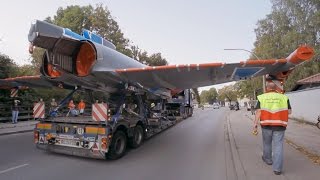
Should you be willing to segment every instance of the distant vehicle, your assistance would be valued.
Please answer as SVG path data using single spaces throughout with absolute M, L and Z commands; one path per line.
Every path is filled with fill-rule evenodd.
M 239 103 L 240 102 L 236 101 L 234 109 L 235 110 L 237 111 L 241 109 L 239 107 Z
M 213 109 L 219 109 L 219 107 L 220 107 L 218 103 L 214 103 L 213 105 Z
M 237 110 L 235 111 L 240 110 L 239 105 L 239 103 L 237 102 L 231 102 L 229 105 L 229 109 L 232 110 Z

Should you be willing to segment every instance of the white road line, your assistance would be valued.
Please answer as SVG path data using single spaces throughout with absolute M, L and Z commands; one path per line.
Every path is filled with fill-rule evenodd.
M 1 171 L 0 170 L 0 174 L 6 173 L 6 172 L 14 170 L 25 166 L 28 166 L 30 164 L 24 164 L 22 165 L 17 166 Z

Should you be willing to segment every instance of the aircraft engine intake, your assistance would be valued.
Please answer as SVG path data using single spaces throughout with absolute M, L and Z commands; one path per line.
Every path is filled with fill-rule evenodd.
M 42 74 L 46 76 L 51 78 L 55 78 L 60 77 L 62 73 L 56 69 L 56 68 L 52 63 L 49 58 L 50 56 L 49 57 L 49 53 L 50 52 L 46 51 L 43 56 L 42 62 L 43 60 L 43 65 L 41 70 Z
M 76 57 L 76 70 L 77 76 L 79 76 L 81 77 L 89 75 L 90 71 L 94 64 L 97 56 L 96 53 L 95 49 L 92 44 L 88 42 L 83 42 L 85 43 L 82 43 Z

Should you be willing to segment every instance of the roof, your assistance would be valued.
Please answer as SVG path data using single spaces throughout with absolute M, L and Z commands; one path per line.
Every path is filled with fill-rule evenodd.
M 306 78 L 302 79 L 296 82 L 298 83 L 295 84 L 309 84 L 320 83 L 320 73 L 313 75 Z

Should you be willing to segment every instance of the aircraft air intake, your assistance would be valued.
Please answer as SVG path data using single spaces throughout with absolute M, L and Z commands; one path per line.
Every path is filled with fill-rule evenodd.
M 48 74 L 51 78 L 53 78 L 60 77 L 61 75 L 61 73 L 57 70 L 56 70 L 52 64 L 48 64 L 47 68 Z
M 46 51 L 43 56 L 43 65 L 42 70 L 44 71 L 42 71 L 44 75 L 49 77 L 51 78 L 55 78 L 60 77 L 62 73 L 56 69 L 54 65 L 52 63 L 49 58 L 50 57 L 49 54 L 51 54 L 47 51 Z
M 97 56 L 96 53 L 95 49 L 92 44 L 88 42 L 85 42 L 81 44 L 79 51 L 76 58 L 76 70 L 77 76 L 79 76 L 81 77 L 89 75 L 90 71 L 94 64 Z
M 294 64 L 298 64 L 304 62 L 304 61 L 309 59 L 314 55 L 314 51 L 313 48 L 312 48 L 308 46 L 301 46 L 298 48 L 285 59 L 289 60 L 287 61 Z

